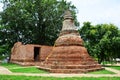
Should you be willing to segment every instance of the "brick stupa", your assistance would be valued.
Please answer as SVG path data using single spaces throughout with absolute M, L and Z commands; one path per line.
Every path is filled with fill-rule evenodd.
M 80 36 L 78 31 L 77 30 L 75 24 L 74 26 L 74 21 L 70 11 L 69 10 L 65 12 L 64 17 L 63 25 L 62 29 L 58 38 L 55 42 L 55 46 L 53 48 L 52 52 L 50 53 L 46 59 L 46 61 L 42 64 L 41 64 L 40 68 L 43 69 L 50 71 L 48 72 L 57 73 L 84 73 L 92 71 L 100 70 L 103 69 L 102 66 L 89 55 L 86 48 L 83 45 L 83 41 Z

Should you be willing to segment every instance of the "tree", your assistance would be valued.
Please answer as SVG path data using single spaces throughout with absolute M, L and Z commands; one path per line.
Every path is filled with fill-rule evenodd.
M 119 55 L 120 51 L 120 29 L 118 32 L 118 36 L 117 37 L 113 37 L 112 40 L 112 46 L 113 44 L 112 51 L 113 49 L 112 53 L 118 54 L 115 56 L 118 58 L 120 58 L 120 53 Z
M 99 63 L 100 63 L 105 60 L 114 60 L 112 59 L 117 57 L 119 52 L 120 46 L 117 45 L 120 45 L 120 44 L 119 40 L 120 36 L 118 32 L 119 31 L 117 27 L 115 25 L 111 24 L 99 24 L 94 26 L 90 24 L 92 23 L 88 22 L 85 22 L 83 26 L 79 31 L 81 35 L 81 37 L 84 39 L 85 43 L 86 48 L 87 46 L 88 51 L 90 54 L 91 55 L 97 58 Z
M 9 46 L 9 48 L 11 48 L 15 42 L 19 41 L 25 43 L 23 44 L 32 43 L 36 44 L 53 45 L 54 43 L 54 42 L 58 36 L 59 33 L 62 26 L 62 22 L 63 18 L 62 17 L 65 10 L 70 9 L 72 12 L 73 13 L 76 24 L 79 25 L 79 24 L 76 19 L 76 9 L 74 5 L 71 5 L 71 2 L 67 2 L 64 0 L 5 0 L 3 1 L 4 5 L 4 9 L 3 12 L 0 13 L 1 18 L 1 22 L 2 28 L 0 28 L 0 32 L 3 36 L 3 38 L 0 38 L 0 44 L 8 44 Z

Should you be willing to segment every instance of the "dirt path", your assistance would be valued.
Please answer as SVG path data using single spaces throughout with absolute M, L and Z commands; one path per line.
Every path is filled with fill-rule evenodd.
M 3 67 L 0 66 L 0 74 L 9 75 L 19 75 L 32 76 L 39 76 L 52 77 L 120 77 L 120 71 L 115 69 L 110 68 L 106 68 L 105 66 L 105 69 L 113 72 L 117 74 L 64 74 L 50 73 L 43 74 L 41 73 L 38 74 L 34 73 L 13 73 L 7 69 Z
M 6 68 L 1 66 L 0 66 L 0 74 L 10 74 L 13 73 Z
M 31 76 L 38 76 L 51 77 L 120 77 L 120 75 L 116 74 L 57 74 L 53 73 L 45 74 L 39 74 L 25 73 L 12 73 L 10 74 L 4 74 L 7 75 L 18 75 L 16 76 L 20 75 Z
M 106 67 L 104 68 L 107 70 L 113 72 L 117 74 L 120 74 L 120 71 L 118 70 Z

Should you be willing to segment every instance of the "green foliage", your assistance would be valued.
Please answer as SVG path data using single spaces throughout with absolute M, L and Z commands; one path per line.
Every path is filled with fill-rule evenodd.
M 3 44 L 5 45 L 0 46 L 0 60 L 4 59 L 4 58 L 8 57 L 9 53 L 10 52 L 6 50 L 9 50 L 9 45 L 7 44 Z
M 24 43 L 29 43 L 44 44 L 51 45 L 53 43 L 57 36 L 62 26 L 62 16 L 65 10 L 67 10 L 69 8 L 74 14 L 73 13 L 74 17 L 76 13 L 75 10 L 76 10 L 75 6 L 71 5 L 71 3 L 67 3 L 66 1 L 62 0 L 59 1 L 55 0 L 29 0 L 24 1 L 24 0 L 19 1 L 13 0 L 5 0 L 4 3 L 6 3 L 5 6 L 5 8 L 1 14 L 1 18 L 2 18 L 1 24 L 5 27 L 6 31 L 4 32 L 9 32 L 9 37 L 7 37 L 13 40 L 8 40 L 8 42 L 15 43 L 13 42 L 20 41 Z
M 101 63 L 104 67 L 105 66 L 109 64 L 113 65 L 117 63 L 117 62 L 113 60 L 114 61 L 104 61 Z
M 118 28 L 115 25 L 111 24 L 99 24 L 94 26 L 90 24 L 92 23 L 88 22 L 84 22 L 84 25 L 83 26 L 79 31 L 81 35 L 81 36 L 85 42 L 84 45 L 85 43 L 85 45 L 88 50 L 89 54 L 97 58 L 98 58 L 98 62 L 101 63 L 101 62 L 106 60 L 111 61 L 115 58 L 118 57 L 119 57 L 120 49 L 120 36 Z
M 0 23 L 1 23 L 0 30 L 0 44 L 1 46 L 5 45 L 5 44 L 9 46 L 9 49 L 4 49 L 10 53 L 11 46 L 12 47 L 15 42 L 19 41 L 25 44 L 31 43 L 35 44 L 52 45 L 54 44 L 54 42 L 56 39 L 57 38 L 62 26 L 62 22 L 63 18 L 62 17 L 65 10 L 70 9 L 74 16 L 76 25 L 80 25 L 79 24 L 76 19 L 76 10 L 75 6 L 70 3 L 72 2 L 67 2 L 64 0 L 3 0 L 4 5 L 3 12 L 0 13 L 1 20 Z

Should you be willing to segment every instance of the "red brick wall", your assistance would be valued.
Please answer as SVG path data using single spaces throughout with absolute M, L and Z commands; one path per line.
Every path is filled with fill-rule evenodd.
M 49 55 L 47 54 L 50 54 L 52 50 L 52 47 L 50 46 L 46 46 L 38 45 L 30 44 L 24 45 L 20 42 L 17 42 L 17 44 L 16 42 L 11 50 L 11 61 L 20 61 L 24 62 L 22 61 L 26 62 L 29 61 L 27 62 L 31 61 L 34 61 L 34 47 L 40 47 L 39 57 L 40 59 L 38 60 L 43 61 L 44 61 L 47 56 Z
M 49 54 L 51 54 L 52 50 L 53 47 L 51 46 L 41 46 L 41 47 L 40 60 L 43 61 L 44 61 Z

